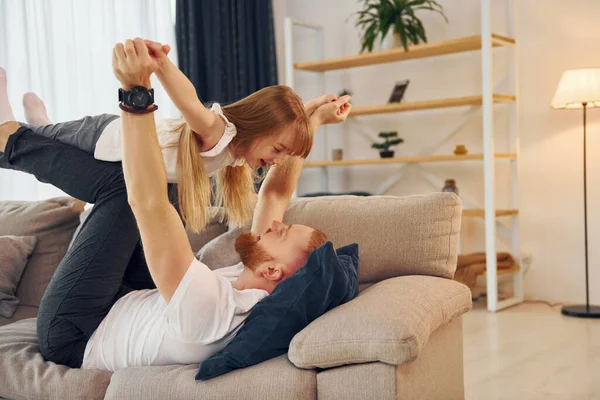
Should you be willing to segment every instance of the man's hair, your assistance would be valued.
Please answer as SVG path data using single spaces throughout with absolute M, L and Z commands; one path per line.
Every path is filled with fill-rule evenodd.
M 324 244 L 329 240 L 326 234 L 323 232 L 319 230 L 315 229 L 311 236 L 308 247 L 308 255 L 309 255 L 316 249 Z

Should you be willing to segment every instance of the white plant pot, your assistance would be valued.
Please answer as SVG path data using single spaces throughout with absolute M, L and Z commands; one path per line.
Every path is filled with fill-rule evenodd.
M 384 40 L 379 45 L 379 50 L 387 50 L 402 47 L 402 43 L 399 34 L 389 31 Z M 380 43 L 379 39 L 376 43 Z

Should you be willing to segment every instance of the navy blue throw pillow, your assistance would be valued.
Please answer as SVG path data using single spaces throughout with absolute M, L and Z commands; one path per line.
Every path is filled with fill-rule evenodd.
M 278 356 L 287 353 L 290 343 L 294 336 L 314 320 L 326 312 L 355 298 L 358 293 L 358 244 L 352 244 L 339 248 L 336 253 L 331 242 L 327 242 L 312 252 L 305 265 L 293 275 L 279 283 L 272 293 L 260 301 L 253 309 L 240 330 L 226 347 L 200 364 L 195 380 L 207 380 L 239 368 L 247 367 Z

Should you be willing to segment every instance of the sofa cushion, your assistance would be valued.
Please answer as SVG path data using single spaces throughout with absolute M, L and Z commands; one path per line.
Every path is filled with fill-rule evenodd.
M 279 400 L 283 399 L 306 400 L 315 400 L 317 391 L 316 382 L 316 375 L 314 371 L 298 369 L 291 364 L 285 355 L 278 357 L 248 368 L 240 369 L 208 381 L 195 381 L 194 377 L 197 371 L 197 365 L 179 366 L 147 367 L 132 367 L 116 371 L 113 375 L 105 399 L 110 400 L 151 400 L 155 399 L 160 400 L 166 399 L 175 400 L 200 399 L 204 400 L 243 399 Z
M 18 300 L 16 297 L 16 291 L 29 257 L 33 251 L 37 242 L 36 236 L 0 236 L 0 316 L 7 318 L 12 317 L 18 305 Z
M 222 209 L 213 207 L 209 210 L 209 220 L 204 230 L 199 233 L 194 233 L 188 230 L 187 233 L 193 252 L 197 252 L 203 248 L 209 242 L 223 234 L 227 231 L 227 227 L 226 223 L 222 222 Z
M 459 197 L 452 193 L 436 193 L 424 195 L 402 197 L 386 196 L 361 197 L 357 196 L 340 196 L 292 199 L 284 218 L 286 224 L 300 223 L 321 230 L 326 233 L 336 247 L 355 242 L 359 244 L 361 251 L 361 266 L 359 276 L 361 290 L 371 284 L 388 278 L 405 275 L 428 275 L 453 278 L 456 267 L 458 242 L 460 230 L 462 205 Z M 200 260 L 213 269 L 238 264 L 240 259 L 234 248 L 235 240 L 240 232 L 249 231 L 245 229 L 231 230 L 208 243 L 198 254 Z
M 354 300 L 331 311 L 316 320 L 294 337 L 290 345 L 288 357 L 299 368 L 329 368 L 349 364 L 377 361 L 395 365 L 399 365 L 417 358 L 432 332 L 469 310 L 472 306 L 470 290 L 464 285 L 448 279 L 424 276 L 407 276 L 385 280 L 365 290 Z
M 436 193 L 424 195 L 402 197 L 386 196 L 358 197 L 348 196 L 295 199 L 290 205 L 285 215 L 284 224 L 300 223 L 321 230 L 326 233 L 335 246 L 339 246 L 354 242 L 359 244 L 361 251 L 361 267 L 359 273 L 359 283 L 374 283 L 388 278 L 406 275 L 427 275 L 452 278 L 456 269 L 457 253 L 462 208 L 460 198 L 453 193 Z
M 324 313 L 354 298 L 358 293 L 358 246 L 354 244 L 338 249 L 337 254 L 331 243 L 327 243 L 312 252 L 305 265 L 293 275 L 279 283 L 270 295 L 261 300 L 253 309 L 240 330 L 226 347 L 201 364 L 196 379 L 203 380 L 213 378 L 235 369 L 247 367 L 286 353 L 293 336 Z
M 36 319 L 26 319 L 0 328 L 0 397 L 15 399 L 102 399 L 110 382 L 111 373 L 106 371 L 77 369 L 72 369 L 49 362 L 44 361 L 39 351 L 36 333 Z
M 18 288 L 17 295 L 21 305 L 38 307 L 45 290 L 58 265 L 64 256 L 74 232 L 79 223 L 79 214 L 83 211 L 84 203 L 69 197 L 61 197 L 48 200 L 34 202 L 20 201 L 0 201 L 0 235 L 35 236 L 38 240 L 37 245 L 29 260 Z

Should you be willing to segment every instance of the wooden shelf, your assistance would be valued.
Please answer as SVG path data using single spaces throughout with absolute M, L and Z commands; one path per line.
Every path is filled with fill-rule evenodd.
M 463 210 L 463 217 L 484 217 L 485 215 L 485 210 L 481 209 L 465 209 L 467 210 Z M 500 209 L 496 210 L 496 217 L 499 217 L 514 216 L 518 215 L 518 210 L 514 209 Z
M 446 162 L 469 161 L 483 160 L 483 154 L 469 154 L 465 155 L 443 155 L 421 156 L 389 158 L 366 159 L 350 160 L 328 161 L 308 161 L 304 163 L 304 167 L 318 167 L 341 166 L 364 165 L 392 164 L 405 163 L 439 162 Z M 518 157 L 515 153 L 499 153 L 494 155 L 496 159 L 505 159 L 514 160 Z
M 406 60 L 438 56 L 464 52 L 481 50 L 481 35 L 473 36 L 417 45 L 409 46 L 407 50 L 400 48 L 373 52 L 316 61 L 296 63 L 294 65 L 295 69 L 317 72 L 321 72 L 380 64 Z M 493 47 L 509 45 L 516 43 L 514 39 L 492 33 L 492 43 Z
M 370 106 L 354 107 L 350 112 L 349 116 L 359 116 L 381 114 L 434 109 L 468 106 L 482 106 L 482 96 L 467 96 L 465 97 L 449 98 L 423 101 L 399 103 L 391 103 L 380 105 Z M 515 102 L 517 97 L 513 96 L 500 94 L 493 94 L 493 98 L 494 102 Z

